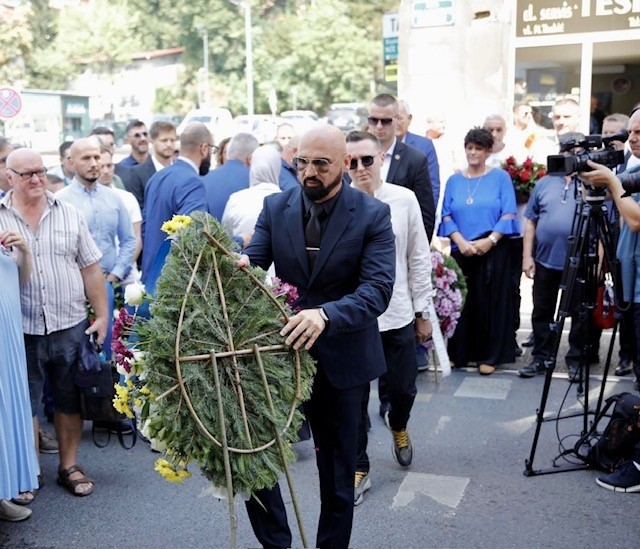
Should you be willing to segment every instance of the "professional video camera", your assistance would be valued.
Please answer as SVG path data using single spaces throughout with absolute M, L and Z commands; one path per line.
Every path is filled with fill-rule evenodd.
M 548 173 L 569 175 L 578 172 L 585 172 L 592 171 L 591 167 L 586 164 L 588 160 L 613 168 L 624 162 L 624 151 L 615 149 L 612 144 L 614 141 L 625 142 L 628 138 L 628 131 L 623 129 L 613 135 L 605 137 L 598 135 L 591 135 L 584 137 L 579 133 L 577 138 L 563 141 L 561 147 L 561 152 L 572 151 L 577 148 L 583 151 L 568 155 L 551 155 L 547 157 Z

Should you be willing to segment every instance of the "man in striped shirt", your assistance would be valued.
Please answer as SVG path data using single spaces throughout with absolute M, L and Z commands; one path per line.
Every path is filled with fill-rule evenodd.
M 58 481 L 76 496 L 85 496 L 93 492 L 93 484 L 77 464 L 77 453 L 81 437 L 82 423 L 79 411 L 79 391 L 75 384 L 81 346 L 92 333 L 98 345 L 104 342 L 107 324 L 107 303 L 103 274 L 99 262 L 101 255 L 90 234 L 83 216 L 76 208 L 57 199 L 46 188 L 46 173 L 41 156 L 31 149 L 18 149 L 8 156 L 6 173 L 11 189 L 0 202 L 0 229 L 8 229 L 20 233 L 26 241 L 32 255 L 33 270 L 29 281 L 21 286 L 21 300 L 30 393 L 36 443 L 38 439 L 37 406 L 41 396 L 45 368 L 49 375 L 56 408 L 54 420 L 59 446 L 60 459 Z M 89 326 L 86 304 L 87 298 L 95 313 L 95 321 Z

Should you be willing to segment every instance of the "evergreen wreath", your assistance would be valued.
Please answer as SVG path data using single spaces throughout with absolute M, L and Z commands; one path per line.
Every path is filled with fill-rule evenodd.
M 181 481 L 190 462 L 197 463 L 205 477 L 218 487 L 233 485 L 233 493 L 249 494 L 275 485 L 279 475 L 294 458 L 290 443 L 295 442 L 302 417 L 298 409 L 299 401 L 309 399 L 315 365 L 309 353 L 285 347 L 281 332 L 283 318 L 293 313 L 286 303 L 286 295 L 276 296 L 263 283 L 265 272 L 260 269 L 241 270 L 236 267 L 237 258 L 230 251 L 235 246 L 218 222 L 207 213 L 197 212 L 173 228 L 173 243 L 157 285 L 156 295 L 151 305 L 151 319 L 135 319 L 134 330 L 139 340 L 134 346 L 143 352 L 144 374 L 140 376 L 129 396 L 142 410 L 142 420 L 149 420 L 149 434 L 167 445 L 166 457 L 155 468 L 169 480 Z M 225 461 L 229 464 L 232 478 L 226 476 Z M 262 377 L 260 363 L 264 369 L 266 384 Z M 277 437 L 283 442 L 281 451 Z

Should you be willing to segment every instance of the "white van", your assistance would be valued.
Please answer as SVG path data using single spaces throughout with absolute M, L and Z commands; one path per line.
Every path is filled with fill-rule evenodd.
M 205 124 L 212 133 L 216 144 L 224 138 L 229 137 L 233 120 L 231 113 L 228 109 L 222 108 L 214 108 L 212 109 L 195 109 L 189 112 L 182 121 L 177 128 L 178 137 L 182 132 L 188 123 L 195 122 L 201 122 Z

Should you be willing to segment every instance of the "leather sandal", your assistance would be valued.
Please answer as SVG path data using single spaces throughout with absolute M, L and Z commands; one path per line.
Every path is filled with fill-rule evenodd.
M 72 495 L 79 497 L 88 496 L 94 492 L 93 480 L 85 475 L 83 468 L 79 465 L 76 464 L 65 470 L 59 470 L 58 474 L 57 483 L 68 490 Z M 87 490 L 79 493 L 76 489 L 80 484 L 91 484 L 91 487 Z M 69 476 L 75 472 L 80 472 L 83 477 L 76 479 L 71 479 Z
M 39 492 L 39 489 L 44 485 L 44 481 L 42 477 L 42 474 L 38 474 L 38 488 L 30 491 L 20 492 L 19 496 L 11 499 L 11 503 L 22 506 L 26 506 L 32 504 Z M 23 497 L 21 497 L 29 494 L 33 495 L 30 499 L 26 499 Z

